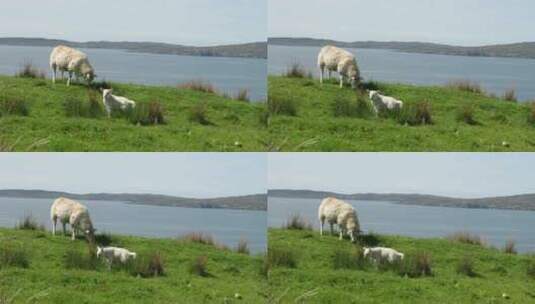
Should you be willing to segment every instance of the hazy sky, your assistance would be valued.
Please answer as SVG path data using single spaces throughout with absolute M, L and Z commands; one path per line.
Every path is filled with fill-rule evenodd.
M 472 45 L 529 41 L 535 41 L 535 33 L 533 29 L 535 25 L 535 1 L 529 0 L 372 0 L 269 0 L 269 37 L 279 36 L 325 38 L 346 41 L 377 40 L 382 41 L 416 41 L 433 42 L 463 45 Z
M 265 193 L 267 181 L 267 158 L 265 154 L 257 153 L 245 153 L 241 154 L 225 153 L 63 153 L 32 153 L 28 154 L 0 153 L 0 189 L 43 189 L 81 193 L 96 192 L 114 192 L 153 193 L 202 198 L 248 194 Z
M 348 193 L 364 193 L 368 192 L 387 193 L 391 192 L 402 193 L 417 193 L 443 195 L 455 197 L 472 197 L 495 196 L 528 193 L 535 193 L 535 154 L 467 153 L 361 153 L 344 154 L 337 153 L 317 154 L 269 154 L 269 189 L 302 189 L 321 190 Z
M 79 41 L 98 40 L 110 40 L 149 41 L 196 45 L 205 45 L 259 41 L 265 41 L 267 33 L 267 0 L 129 0 L 49 0 L 45 1 L 29 0 L 20 0 L 12 1 L 4 0 L 0 8 L 0 37 L 41 37 Z

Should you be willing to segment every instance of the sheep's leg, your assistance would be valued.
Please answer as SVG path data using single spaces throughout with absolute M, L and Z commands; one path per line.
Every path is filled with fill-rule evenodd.
M 62 82 L 64 79 L 64 72 L 66 71 L 62 70 L 61 71 L 61 76 Z
M 323 84 L 324 68 L 324 66 L 320 66 L 320 84 Z
M 330 80 L 332 76 L 332 72 L 329 68 L 328 73 L 328 79 Z
M 70 71 L 69 70 L 68 75 L 67 86 L 70 86 L 72 77 L 72 72 Z
M 53 72 L 52 75 L 52 81 L 55 85 L 56 80 L 57 66 L 55 65 L 51 65 L 52 71 Z
M 63 235 L 66 235 L 66 223 L 64 222 L 62 222 L 63 230 Z
M 343 88 L 344 76 L 342 75 L 339 76 L 340 80 L 340 88 Z
M 324 219 L 322 219 L 324 218 L 320 219 L 320 235 L 323 236 L 323 231 Z
M 71 228 L 72 232 L 72 237 L 70 238 L 74 241 L 76 238 L 76 228 L 75 228 L 71 226 L 72 230 Z
M 340 229 L 339 234 L 339 240 L 343 240 L 343 229 Z
M 330 224 L 330 232 L 332 236 L 334 233 L 334 225 L 331 221 L 329 224 Z
M 56 227 L 57 221 L 57 217 L 54 216 L 52 219 L 52 232 L 54 236 L 56 233 Z

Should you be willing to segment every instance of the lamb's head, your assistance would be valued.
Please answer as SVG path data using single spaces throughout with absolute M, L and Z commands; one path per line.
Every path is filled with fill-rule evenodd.
M 111 97 L 113 90 L 111 89 L 102 89 L 103 98 L 106 99 L 110 97 Z
M 374 90 L 370 90 L 369 93 L 369 98 L 372 99 L 373 99 L 373 98 L 377 93 L 378 95 L 378 91 Z
M 102 248 L 99 246 L 97 246 L 97 250 L 96 255 L 97 259 L 98 257 L 99 259 L 102 254 Z
M 363 257 L 365 258 L 369 256 L 370 252 L 370 248 L 367 247 L 363 247 Z

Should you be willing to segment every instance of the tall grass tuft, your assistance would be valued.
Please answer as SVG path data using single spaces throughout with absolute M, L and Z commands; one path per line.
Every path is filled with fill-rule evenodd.
M 516 91 L 513 89 L 510 89 L 506 90 L 503 96 L 503 99 L 506 101 L 515 102 L 519 101 L 517 100 Z
M 208 107 L 206 103 L 204 102 L 200 102 L 196 104 L 191 108 L 190 107 L 189 120 L 191 122 L 198 123 L 202 125 L 213 125 L 213 124 L 208 118 Z
M 297 104 L 295 100 L 288 98 L 284 98 L 269 96 L 267 104 L 268 104 L 268 110 L 271 115 L 280 115 L 293 116 L 297 116 Z
M 158 125 L 165 124 L 164 111 L 163 107 L 159 101 L 153 101 L 149 103 L 138 103 L 135 108 L 131 108 L 127 109 L 126 114 L 130 122 L 135 125 L 140 125 L 144 126 L 151 125 Z
M 15 228 L 21 230 L 43 231 L 45 231 L 45 227 L 44 224 L 38 222 L 37 219 L 30 214 L 28 214 L 23 217 L 17 224 Z
M 8 98 L 9 97 L 5 97 L 0 99 L 0 115 L 8 115 L 29 116 L 30 113 L 29 105 L 24 99 L 12 97 Z
M 463 122 L 470 125 L 477 125 L 478 123 L 475 118 L 474 115 L 475 110 L 473 104 L 469 103 L 464 103 L 459 106 L 457 110 L 457 114 L 456 118 L 458 122 Z
M 474 268 L 474 264 L 472 259 L 468 256 L 464 256 L 461 260 L 460 259 L 456 266 L 456 271 L 458 274 L 462 274 L 467 276 L 470 277 L 474 277 L 478 276 Z
M 294 252 L 290 248 L 286 248 L 276 247 L 271 246 L 268 250 L 267 257 L 267 263 L 272 267 L 276 267 L 297 268 L 297 258 Z
M 197 275 L 202 277 L 206 277 L 210 276 L 210 275 L 207 269 L 208 258 L 205 255 L 201 255 L 194 259 L 191 263 L 189 267 L 189 272 L 192 274 Z
M 180 238 L 180 240 L 190 242 L 213 246 L 216 244 L 212 236 L 208 234 L 196 232 L 192 232 L 185 235 Z
M 365 270 L 370 264 L 368 260 L 364 257 L 362 247 L 356 247 L 350 250 L 344 249 L 336 249 L 332 258 L 332 266 L 334 270 L 343 269 Z
M 306 70 L 301 64 L 297 63 L 293 63 L 288 68 L 284 76 L 292 78 L 312 78 L 312 74 L 311 73 L 306 71 Z
M 535 279 L 535 256 L 530 256 L 527 262 L 526 268 L 526 272 L 527 276 L 533 279 Z
M 304 218 L 298 214 L 294 214 L 288 219 L 284 226 L 285 229 L 292 230 L 312 230 L 312 225 Z
M 63 261 L 64 265 L 66 269 L 96 270 L 98 269 L 101 264 L 99 260 L 96 256 L 94 249 L 89 245 L 86 253 L 78 249 L 72 248 L 68 249 L 64 256 Z
M 104 116 L 104 111 L 100 97 L 95 90 L 88 90 L 87 100 L 82 100 L 75 98 L 70 97 L 66 99 L 63 105 L 64 107 L 65 115 L 68 117 L 98 118 Z
M 468 232 L 457 232 L 447 236 L 448 240 L 452 241 L 471 245 L 482 246 L 486 246 L 486 242 L 479 236 Z
M 137 277 L 148 278 L 154 277 L 165 276 L 165 266 L 164 259 L 160 252 L 153 251 L 148 253 L 142 254 L 135 259 L 130 261 L 127 265 L 129 269 L 130 274 Z
M 186 82 L 178 85 L 176 86 L 180 89 L 185 89 L 192 90 L 205 93 L 217 94 L 217 90 L 216 89 L 211 83 L 203 81 L 204 80 L 193 80 Z
M 456 89 L 462 91 L 473 93 L 482 94 L 486 94 L 479 83 L 468 80 L 451 80 L 453 81 L 449 81 L 446 85 L 447 88 Z
M 29 255 L 27 251 L 24 247 L 15 245 L 10 243 L 2 243 L 0 246 L 0 269 L 7 267 L 13 267 L 28 268 L 30 264 L 30 260 Z
M 247 240 L 241 238 L 237 245 L 235 249 L 236 252 L 242 254 L 248 255 L 250 254 L 250 250 L 249 249 Z
M 259 122 L 261 126 L 266 127 L 266 128 L 270 126 L 271 118 L 270 112 L 268 110 L 267 106 L 262 106 L 259 111 L 257 115 L 258 119 L 258 123 Z
M 527 122 L 530 124 L 535 126 L 535 101 L 532 102 L 528 104 L 529 110 L 527 118 Z
M 344 96 L 340 95 L 335 98 L 332 105 L 334 117 L 348 117 L 367 118 L 372 116 L 373 112 L 371 104 L 365 96 L 360 93 L 356 93 L 356 100 L 354 101 Z
M 41 79 L 45 79 L 46 77 L 46 73 L 40 69 L 34 66 L 32 62 L 28 60 L 28 62 L 23 63 L 21 69 L 14 75 L 17 77 L 24 78 Z
M 398 274 L 402 276 L 407 276 L 411 278 L 415 278 L 429 276 L 433 276 L 432 268 L 431 255 L 422 251 L 420 251 L 406 257 L 399 265 Z
M 405 124 L 413 126 L 422 125 L 428 125 L 433 124 L 432 114 L 430 102 L 425 101 L 414 104 L 410 104 L 406 106 L 399 112 L 398 117 L 398 123 Z
M 241 89 L 237 94 L 235 98 L 235 100 L 246 102 L 250 102 L 249 93 L 250 92 L 246 89 Z
M 507 240 L 505 245 L 503 249 L 504 253 L 509 254 L 516 255 L 517 253 L 516 247 L 515 243 L 516 244 L 514 240 Z

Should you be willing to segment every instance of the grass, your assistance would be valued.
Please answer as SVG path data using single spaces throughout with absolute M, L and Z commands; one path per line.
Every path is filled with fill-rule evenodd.
M 295 64 L 290 65 L 285 74 L 286 77 L 295 78 L 305 78 L 310 79 L 312 78 L 312 74 L 311 72 L 306 70 L 302 65 L 298 63 L 293 63 Z
M 446 84 L 446 88 L 448 88 L 476 94 L 485 94 L 485 91 L 484 91 L 479 83 L 468 80 L 452 80 Z
M 479 246 L 486 246 L 486 242 L 478 235 L 463 231 L 461 232 L 457 232 L 452 234 L 448 236 L 447 237 L 448 240 L 460 243 Z
M 290 216 L 290 217 L 287 221 L 284 226 L 285 229 L 296 230 L 312 230 L 312 225 L 304 218 L 298 214 L 297 214 Z
M 269 283 L 274 303 L 474 303 L 532 303 L 535 297 L 532 287 L 535 277 L 535 260 L 532 256 L 504 254 L 502 250 L 456 242 L 452 242 L 446 239 L 424 239 L 396 236 L 376 235 L 380 246 L 393 248 L 405 254 L 404 262 L 387 267 L 368 265 L 366 260 L 363 267 L 357 264 L 361 244 L 352 244 L 348 241 L 339 241 L 336 236 L 319 236 L 319 232 L 279 229 L 269 229 L 268 236 L 270 249 L 290 251 L 297 261 L 295 267 L 272 264 L 269 271 Z M 509 296 L 509 300 L 502 298 L 503 292 Z M 304 295 L 308 295 L 306 301 L 299 301 Z M 466 275 L 475 273 L 475 276 Z
M 529 104 L 507 102 L 503 99 L 489 96 L 470 90 L 462 90 L 455 87 L 435 86 L 416 86 L 400 84 L 374 83 L 363 83 L 364 87 L 379 88 L 385 95 L 394 97 L 404 102 L 404 110 L 397 115 L 362 118 L 346 115 L 335 115 L 333 104 L 337 99 L 355 102 L 355 91 L 348 87 L 340 90 L 335 81 L 326 81 L 322 87 L 317 80 L 276 76 L 269 76 L 268 83 L 270 113 L 269 142 L 281 151 L 303 152 L 360 151 L 372 152 L 379 151 L 412 152 L 416 151 L 443 152 L 453 151 L 460 152 L 498 152 L 535 151 L 535 126 L 527 119 L 533 111 Z M 463 108 L 467 103 L 472 107 L 459 120 L 459 111 L 464 112 Z M 466 123 L 465 118 L 474 120 L 476 124 Z M 310 140 L 314 141 L 306 145 L 300 145 Z M 285 108 L 292 109 L 288 111 L 280 110 Z M 346 109 L 352 108 L 347 106 L 342 102 Z
M 81 239 L 72 242 L 69 237 L 56 236 L 38 231 L 7 229 L 0 228 L 0 294 L 15 298 L 13 303 L 70 303 L 74 298 L 80 303 L 178 303 L 225 303 L 225 298 L 233 299 L 230 303 L 234 303 L 234 294 L 241 294 L 243 303 L 265 303 L 267 298 L 265 294 L 267 281 L 258 271 L 263 262 L 262 257 L 239 254 L 232 251 L 226 251 L 196 243 L 180 243 L 173 239 L 153 239 L 115 235 L 111 236 L 111 246 L 115 246 L 127 248 L 138 253 L 138 260 L 125 268 L 117 267 L 109 271 L 105 263 L 101 261 L 93 262 L 86 242 Z M 210 277 L 202 277 L 189 273 L 190 262 L 199 256 L 207 256 Z M 41 295 L 37 301 L 31 301 L 37 294 Z
M 117 94 L 134 100 L 139 104 L 148 104 L 148 113 L 163 113 L 164 124 L 160 124 L 143 127 L 123 117 L 114 117 L 109 119 L 104 115 L 67 115 L 65 105 L 66 100 L 78 100 L 82 108 L 86 108 L 90 99 L 87 86 L 75 85 L 68 87 L 62 83 L 53 84 L 48 80 L 0 76 L 0 142 L 18 144 L 11 148 L 15 151 L 24 151 L 35 142 L 47 139 L 46 143 L 33 149 L 38 152 L 51 151 L 93 151 L 108 152 L 125 151 L 132 152 L 203 151 L 233 152 L 248 151 L 267 151 L 264 141 L 269 131 L 259 122 L 259 116 L 264 110 L 265 105 L 261 103 L 237 101 L 214 94 L 187 88 L 163 87 L 110 83 L 99 83 L 98 86 L 111 86 Z M 197 107 L 199 103 L 204 103 L 204 113 L 211 123 L 207 125 L 190 120 L 190 109 Z M 102 102 L 100 95 L 95 95 L 96 103 L 100 107 Z M 157 115 L 153 115 L 148 121 L 163 120 Z M 157 106 L 150 106 L 154 101 L 158 102 Z

